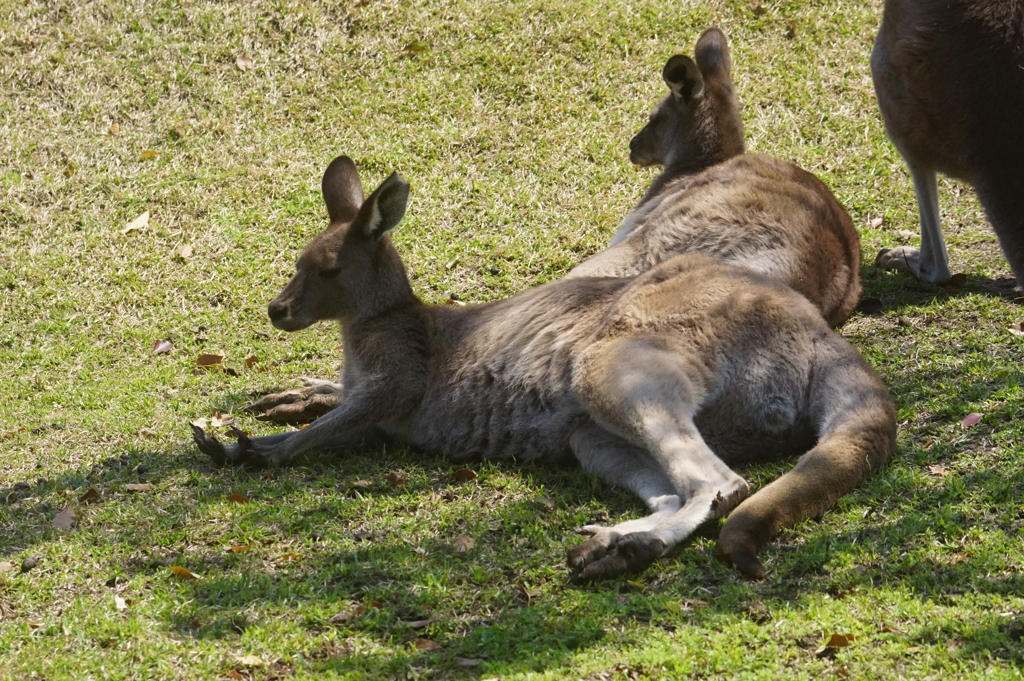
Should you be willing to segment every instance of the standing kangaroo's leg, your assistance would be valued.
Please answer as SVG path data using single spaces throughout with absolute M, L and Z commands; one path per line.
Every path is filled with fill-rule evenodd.
M 747 496 L 748 484 L 711 451 L 696 428 L 693 419 L 704 393 L 702 369 L 676 351 L 669 351 L 640 340 L 618 339 L 602 343 L 585 358 L 576 381 L 580 395 L 595 421 L 635 447 L 643 449 L 662 472 L 683 504 L 674 513 L 661 515 L 654 527 L 621 536 L 616 543 L 617 552 L 632 558 L 628 562 L 609 555 L 587 566 L 580 575 L 581 581 L 591 581 L 642 568 L 683 540 L 706 521 L 724 515 Z M 647 557 L 645 565 L 639 565 L 638 555 Z
M 818 426 L 819 438 L 817 445 L 801 457 L 795 467 L 739 505 L 728 518 L 719 537 L 720 552 L 748 577 L 761 579 L 766 573 L 756 555 L 780 529 L 821 514 L 833 505 L 838 498 L 852 491 L 887 460 L 895 447 L 896 429 L 895 408 L 881 380 L 851 348 L 845 354 L 825 353 L 816 361 L 817 371 L 809 396 L 813 421 Z
M 894 269 L 908 271 L 919 278 L 932 283 L 946 283 L 952 278 L 948 265 L 948 256 L 941 229 L 936 174 L 933 169 L 924 169 L 908 162 L 915 189 L 920 216 L 921 230 L 921 246 L 920 250 L 905 246 L 880 251 L 874 264 L 885 269 Z

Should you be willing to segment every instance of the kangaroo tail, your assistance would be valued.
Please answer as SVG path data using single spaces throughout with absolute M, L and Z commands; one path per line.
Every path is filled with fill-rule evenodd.
M 750 578 L 761 579 L 766 573 L 756 554 L 782 529 L 822 513 L 833 505 L 838 498 L 854 489 L 885 463 L 894 450 L 896 434 L 896 417 L 894 405 L 881 380 L 853 348 L 835 336 L 847 349 L 844 353 L 834 342 L 817 364 L 820 369 L 810 385 L 810 411 L 820 437 L 815 447 L 802 456 L 794 468 L 744 501 L 731 513 L 719 536 L 719 549 L 722 556 Z

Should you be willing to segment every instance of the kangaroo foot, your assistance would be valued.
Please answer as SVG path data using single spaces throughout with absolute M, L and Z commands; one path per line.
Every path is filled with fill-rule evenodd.
M 623 536 L 617 540 L 609 553 L 589 564 L 571 577 L 571 581 L 576 584 L 591 583 L 627 574 L 641 573 L 665 553 L 665 545 L 663 541 L 650 532 L 635 532 Z M 581 547 L 592 541 L 588 539 Z M 589 555 L 597 555 L 597 551 Z
M 749 486 L 745 480 L 740 479 L 735 489 L 723 496 L 720 490 L 717 495 L 711 502 L 711 511 L 708 518 L 704 522 L 720 519 L 726 516 L 743 501 L 749 496 Z
M 219 466 L 235 466 L 244 465 L 260 468 L 281 465 L 287 462 L 290 457 L 282 448 L 281 436 L 291 433 L 252 439 L 240 430 L 231 426 L 238 437 L 238 442 L 233 445 L 225 445 L 199 427 L 192 424 L 193 437 L 197 447 Z
M 609 552 L 614 550 L 615 544 L 621 535 L 610 528 L 594 525 L 581 528 L 578 532 L 591 535 L 587 540 L 567 552 L 567 564 L 573 571 L 581 571 L 588 565 L 605 557 Z
M 247 412 L 264 412 L 255 418 L 261 420 L 284 424 L 297 425 L 308 423 L 330 411 L 340 404 L 343 398 L 343 389 L 341 384 L 315 379 L 303 379 L 304 388 L 266 395 L 243 409 Z
M 901 246 L 894 248 L 883 248 L 876 257 L 874 264 L 881 269 L 901 271 L 909 273 L 916 277 L 921 278 L 920 261 L 920 250 L 909 246 Z

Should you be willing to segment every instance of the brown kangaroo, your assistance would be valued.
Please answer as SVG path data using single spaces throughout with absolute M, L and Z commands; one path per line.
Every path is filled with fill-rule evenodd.
M 410 185 L 393 173 L 365 201 L 354 163 L 343 155 L 329 165 L 322 184 L 332 224 L 300 254 L 294 277 L 268 307 L 274 326 L 292 332 L 322 320 L 338 320 L 344 341 L 344 400 L 305 429 L 252 439 L 239 432 L 238 444 L 224 445 L 194 426 L 195 443 L 218 464 L 281 465 L 305 451 L 376 433 L 457 459 L 577 460 L 586 471 L 639 494 L 652 514 L 609 527 L 593 525 L 582 529 L 592 536 L 567 554 L 577 580 L 590 581 L 642 570 L 706 521 L 730 515 L 719 537 L 720 550 L 744 573 L 756 578 L 766 574 L 756 554 L 779 529 L 822 512 L 880 467 L 893 452 L 896 428 L 894 407 L 882 382 L 852 346 L 828 328 L 816 309 L 802 296 L 774 280 L 703 254 L 678 255 L 633 278 L 576 278 L 553 282 L 496 303 L 458 308 L 425 305 L 413 294 L 402 262 L 387 234 L 404 216 Z M 792 470 L 747 499 L 748 483 L 728 465 L 807 451 Z
M 1024 286 L 1024 3 L 1020 0 L 886 0 L 881 24 L 870 59 L 874 85 L 888 135 L 906 161 L 914 184 L 921 221 L 921 250 L 904 246 L 880 251 L 875 264 L 887 269 L 903 269 L 926 281 L 945 284 L 951 277 L 940 223 L 936 171 L 972 184 L 1019 284 Z
M 705 31 L 697 41 L 693 59 L 679 54 L 669 59 L 661 73 L 670 93 L 651 111 L 648 124 L 630 141 L 630 160 L 640 166 L 664 165 L 664 172 L 656 178 L 636 208 L 622 222 L 609 247 L 576 267 L 568 276 L 633 276 L 678 253 L 701 251 L 784 282 L 809 299 L 834 329 L 846 322 L 861 293 L 859 237 L 847 213 L 822 181 L 791 163 L 770 157 L 744 154 L 743 130 L 730 73 L 730 57 L 725 35 L 715 27 Z
M 622 222 L 609 247 L 576 267 L 568 276 L 633 276 L 674 255 L 686 252 L 704 252 L 783 281 L 808 298 L 833 328 L 841 327 L 856 306 L 861 292 L 859 237 L 848 215 L 823 182 L 789 162 L 765 156 L 744 154 L 743 128 L 730 73 L 730 57 L 725 34 L 712 27 L 699 36 L 693 58 L 680 54 L 669 59 L 661 73 L 670 93 L 651 111 L 649 123 L 630 141 L 630 160 L 639 166 L 663 165 L 665 169 L 654 181 L 637 207 Z M 311 421 L 337 406 L 344 398 L 341 384 L 315 379 L 302 379 L 306 387 L 265 396 L 245 409 L 264 420 L 297 424 Z

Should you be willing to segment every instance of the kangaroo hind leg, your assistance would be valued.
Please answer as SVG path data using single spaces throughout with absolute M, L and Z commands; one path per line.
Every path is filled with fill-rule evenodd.
M 832 506 L 838 498 L 852 491 L 887 460 L 894 450 L 896 435 L 896 414 L 892 401 L 880 379 L 850 346 L 837 337 L 836 341 L 846 347 L 839 352 L 827 353 L 817 361 L 821 369 L 810 390 L 811 417 L 817 428 L 819 439 L 815 447 L 802 456 L 795 467 L 747 499 L 732 512 L 722 530 L 719 539 L 719 552 L 748 577 L 759 579 L 765 576 L 764 568 L 756 555 L 779 530 L 820 514 Z
M 647 453 L 594 424 L 590 424 L 575 430 L 570 440 L 573 451 L 584 470 L 615 486 L 628 488 L 639 495 L 651 512 L 647 517 L 619 523 L 613 526 L 587 525 L 578 531 L 591 537 L 567 552 L 567 564 L 574 571 L 573 582 L 588 582 L 623 574 L 642 571 L 664 553 L 665 545 L 649 532 L 681 508 L 682 502 L 665 473 Z M 620 539 L 628 536 L 633 538 L 626 550 L 618 551 Z
M 675 509 L 664 508 L 639 531 L 616 527 L 620 533 L 615 542 L 616 554 L 653 553 L 652 545 L 659 555 L 683 541 L 706 521 L 724 516 L 745 498 L 748 492 L 747 483 L 711 451 L 696 428 L 693 418 L 706 391 L 702 382 L 710 373 L 678 352 L 670 351 L 641 340 L 619 339 L 605 343 L 585 359 L 577 378 L 579 393 L 595 421 L 626 443 L 633 452 L 642 452 L 651 479 L 659 478 L 662 490 L 671 490 L 678 499 Z M 605 564 L 606 558 L 585 566 L 580 575 L 583 582 L 624 573 L 623 560 Z M 612 482 L 634 488 L 621 478 Z M 619 447 L 617 456 L 623 457 L 627 448 Z M 635 571 L 635 562 L 630 564 L 630 571 Z

